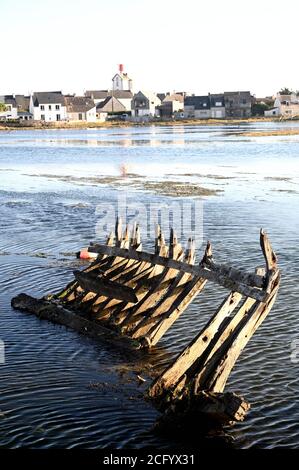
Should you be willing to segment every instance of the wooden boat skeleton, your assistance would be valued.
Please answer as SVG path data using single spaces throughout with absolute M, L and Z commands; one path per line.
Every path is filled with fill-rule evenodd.
M 223 421 L 243 420 L 248 407 L 243 399 L 233 394 L 224 394 L 224 389 L 229 375 L 238 357 L 251 337 L 266 317 L 273 305 L 279 288 L 280 275 L 276 257 L 265 231 L 260 231 L 260 243 L 266 266 L 249 273 L 235 267 L 216 263 L 213 257 L 211 245 L 208 241 L 202 260 L 195 265 L 195 248 L 193 240 L 189 239 L 187 249 L 183 249 L 172 228 L 168 246 L 159 225 L 157 229 L 154 254 L 142 250 L 140 228 L 135 223 L 130 236 L 128 226 L 123 232 L 121 219 L 117 219 L 114 233 L 109 234 L 106 244 L 92 243 L 87 251 L 97 254 L 96 259 L 86 268 L 81 271 L 74 271 L 74 280 L 58 294 L 50 295 L 38 300 L 22 294 L 11 300 L 14 307 L 34 313 L 41 317 L 70 326 L 80 331 L 91 331 L 98 335 L 109 332 L 136 348 L 149 348 L 154 346 L 186 309 L 195 297 L 202 292 L 207 282 L 210 281 L 228 289 L 229 293 L 208 323 L 190 343 L 153 383 L 148 391 L 148 396 L 159 407 L 173 416 L 173 410 L 177 410 L 177 404 L 187 403 L 188 410 L 192 415 L 196 401 L 196 409 L 224 417 Z

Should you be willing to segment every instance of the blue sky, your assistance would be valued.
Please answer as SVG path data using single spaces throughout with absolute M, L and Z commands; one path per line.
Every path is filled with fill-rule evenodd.
M 256 0 L 246 1 L 237 0 L 68 0 L 0 0 L 1 56 L 0 93 L 26 93 L 32 91 L 61 89 L 65 92 L 81 93 L 85 89 L 104 89 L 110 87 L 111 79 L 119 62 L 125 64 L 125 68 L 134 81 L 135 87 L 159 91 L 184 90 L 197 93 L 218 92 L 225 90 L 248 89 L 260 96 L 273 93 L 283 86 L 299 89 L 299 65 L 297 49 L 297 23 L 299 15 L 298 0 Z

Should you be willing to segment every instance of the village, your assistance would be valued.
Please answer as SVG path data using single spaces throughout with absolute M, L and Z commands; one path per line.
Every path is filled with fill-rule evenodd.
M 37 122 L 76 122 L 99 123 L 111 120 L 117 120 L 137 122 L 147 122 L 156 120 L 213 119 L 247 119 L 252 117 L 281 118 L 291 119 L 299 116 L 299 93 L 284 89 L 272 96 L 257 98 L 249 91 L 226 91 L 222 93 L 209 93 L 203 96 L 181 91 L 155 93 L 144 90 L 134 90 L 133 81 L 124 70 L 124 66 L 120 63 L 117 73 L 113 75 L 111 89 L 101 90 L 86 90 L 81 96 L 74 94 L 64 94 L 60 91 L 34 92 L 29 95 L 15 94 L 0 95 L 0 121 L 12 121 L 27 124 Z

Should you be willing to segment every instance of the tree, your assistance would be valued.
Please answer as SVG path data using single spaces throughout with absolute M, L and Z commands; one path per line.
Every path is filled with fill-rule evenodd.
M 7 109 L 5 104 L 0 102 L 0 112 L 5 112 Z
M 292 94 L 292 90 L 286 87 L 284 88 L 282 88 L 279 92 L 279 94 L 284 95 L 288 95 Z
M 254 103 L 252 106 L 252 115 L 255 116 L 262 116 L 264 115 L 264 111 L 269 109 L 271 108 L 270 104 L 260 103 Z

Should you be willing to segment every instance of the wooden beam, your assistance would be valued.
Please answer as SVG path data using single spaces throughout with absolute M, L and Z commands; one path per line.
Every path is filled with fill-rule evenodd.
M 202 278 L 195 277 L 187 283 L 182 291 L 181 291 L 171 307 L 164 313 L 158 319 L 157 324 L 153 325 L 144 337 L 145 340 L 143 344 L 144 346 L 149 347 L 155 345 L 177 319 L 181 314 L 187 307 L 193 299 L 204 287 L 207 281 Z M 132 338 L 137 338 L 137 335 L 133 335 Z
M 98 294 L 114 299 L 123 300 L 134 304 L 138 302 L 138 300 L 134 291 L 134 290 L 126 286 L 110 280 L 103 277 L 92 276 L 91 273 L 86 273 L 78 271 L 74 271 L 74 275 L 79 284 L 85 291 L 89 291 Z
M 276 269 L 277 267 L 277 257 L 274 251 L 273 250 L 268 237 L 266 233 L 263 229 L 261 229 L 260 234 L 260 243 L 263 254 L 265 258 L 266 263 L 267 271 L 271 271 Z
M 232 268 L 233 278 L 231 278 L 232 273 L 228 273 L 222 271 L 221 267 L 213 263 L 211 267 L 201 266 L 194 266 L 187 263 L 170 258 L 162 257 L 158 255 L 145 252 L 138 252 L 132 249 L 127 250 L 116 247 L 112 247 L 101 245 L 97 245 L 91 248 L 98 253 L 106 254 L 109 256 L 117 256 L 129 259 L 136 259 L 141 261 L 145 261 L 154 265 L 159 265 L 181 271 L 187 272 L 196 276 L 215 282 L 224 287 L 260 301 L 266 301 L 267 293 L 260 289 L 252 286 L 261 286 L 264 282 L 264 278 L 255 274 L 245 274 L 241 271 Z M 239 273 L 243 281 L 243 282 L 236 281 L 237 272 Z
M 172 363 L 155 381 L 149 389 L 149 396 L 153 397 L 162 395 L 170 389 L 173 390 L 187 371 L 194 363 L 206 350 L 224 319 L 230 315 L 231 313 L 239 303 L 242 297 L 239 293 L 232 292 L 223 302 L 213 317 L 208 323 L 182 352 L 175 359 Z
M 87 320 L 87 319 L 77 313 L 67 309 L 51 301 L 39 300 L 22 293 L 12 299 L 11 303 L 13 308 L 36 315 L 38 318 L 47 320 L 54 323 L 67 326 L 80 333 L 108 343 L 128 350 L 133 350 L 136 355 L 136 349 L 140 349 L 140 345 L 138 341 L 134 341 L 127 337 L 121 336 L 116 332 L 104 327 L 95 322 Z
M 255 303 L 252 308 L 247 317 L 234 334 L 231 335 L 227 341 L 228 343 L 221 346 L 217 352 L 217 356 L 221 358 L 216 368 L 214 364 L 209 378 L 205 385 L 209 390 L 217 392 L 222 392 L 224 388 L 230 373 L 237 359 L 254 333 L 267 316 L 275 301 L 279 287 L 280 277 L 279 273 L 277 270 L 276 284 L 272 291 L 267 303 Z

